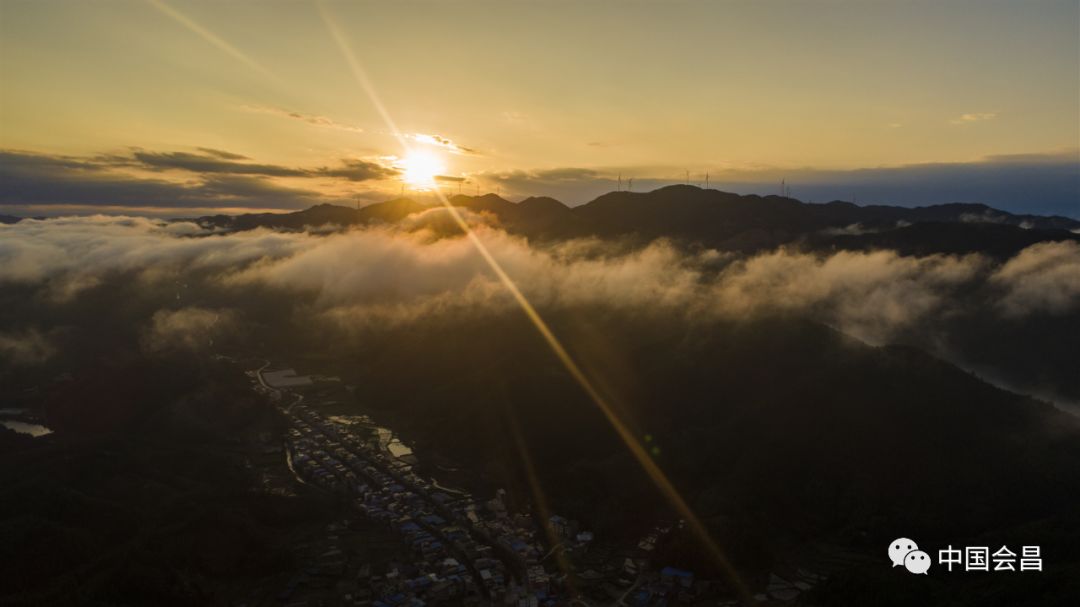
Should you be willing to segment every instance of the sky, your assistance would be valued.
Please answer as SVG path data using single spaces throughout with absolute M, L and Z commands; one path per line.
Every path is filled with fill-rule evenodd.
M 543 194 L 577 205 L 620 186 L 640 190 L 688 181 L 739 193 L 779 193 L 781 180 L 802 200 L 918 205 L 946 202 L 983 202 L 1009 211 L 1080 216 L 1080 2 L 1039 0 L 670 2 L 253 2 L 0 0 L 0 213 L 49 215 L 96 212 L 164 215 L 297 209 L 320 203 L 363 204 L 441 187 L 448 193 L 497 192 L 510 199 Z

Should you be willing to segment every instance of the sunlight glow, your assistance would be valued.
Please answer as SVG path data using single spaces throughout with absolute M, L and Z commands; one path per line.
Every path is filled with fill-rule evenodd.
M 726 575 L 733 589 L 745 604 L 753 603 L 747 587 L 724 553 L 686 501 L 652 457 L 565 348 L 555 334 L 468 223 L 463 215 L 438 188 L 433 188 L 435 195 L 472 244 L 485 263 L 507 290 L 568 373 L 598 408 L 635 459 L 668 502 L 686 523 L 712 558 Z M 319 9 L 324 21 L 360 84 L 406 153 L 402 166 L 405 172 L 405 180 L 409 183 L 411 166 L 417 167 L 412 174 L 418 179 L 426 175 L 433 185 L 440 171 L 434 170 L 435 162 L 421 159 L 425 154 L 410 148 L 407 136 L 398 129 L 335 22 L 320 2 Z
M 445 166 L 440 158 L 432 153 L 414 150 L 409 152 L 399 163 L 402 171 L 402 178 L 409 187 L 416 189 L 430 189 L 436 187 L 436 178 L 445 172 Z

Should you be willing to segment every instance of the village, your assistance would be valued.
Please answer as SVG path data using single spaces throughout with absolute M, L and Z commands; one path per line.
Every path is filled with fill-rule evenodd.
M 358 607 L 420 607 L 430 604 L 544 606 L 567 605 L 664 606 L 670 604 L 718 603 L 715 587 L 690 572 L 650 561 L 654 547 L 682 521 L 660 524 L 627 548 L 596 541 L 593 533 L 555 513 L 539 521 L 529 512 L 512 512 L 501 488 L 488 500 L 422 477 L 415 471 L 416 457 L 389 429 L 377 426 L 366 416 L 325 414 L 322 410 L 339 403 L 343 389 L 338 378 L 300 375 L 287 368 L 268 372 L 269 363 L 251 374 L 256 390 L 265 393 L 288 420 L 281 453 L 296 481 L 341 499 L 350 515 L 328 526 L 318 541 L 306 547 L 307 568 L 291 579 L 276 596 L 277 605 L 344 605 Z M 399 557 L 378 565 L 349 558 L 346 536 L 357 521 L 377 525 L 397 540 Z M 764 604 L 779 596 L 793 598 L 810 585 L 782 583 L 759 597 Z

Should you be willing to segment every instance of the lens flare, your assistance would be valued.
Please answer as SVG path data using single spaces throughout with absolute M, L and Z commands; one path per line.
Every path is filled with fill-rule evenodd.
M 697 538 L 726 576 L 733 589 L 744 603 L 751 604 L 753 601 L 748 589 L 717 543 L 712 538 L 704 525 L 635 435 L 619 417 L 609 402 L 592 383 L 547 324 L 457 209 L 439 189 L 435 188 L 434 193 L 444 208 L 470 241 L 490 269 L 511 295 L 568 373 L 601 411 L 619 437 L 651 480 L 673 508 L 686 522 Z M 405 135 L 397 127 L 340 30 L 320 2 L 319 7 L 322 18 L 360 85 L 406 152 L 405 157 L 409 158 L 414 154 Z
M 147 2 L 165 15 L 171 18 L 205 40 L 275 83 L 280 83 L 278 77 L 267 68 L 223 39 L 207 29 L 200 24 L 161 0 L 147 0 Z

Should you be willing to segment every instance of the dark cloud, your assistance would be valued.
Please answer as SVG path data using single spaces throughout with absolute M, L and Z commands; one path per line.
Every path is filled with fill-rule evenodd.
M 213 148 L 199 147 L 198 150 L 210 155 L 229 160 L 248 160 L 249 158 L 243 155 L 221 150 L 215 149 Z
M 197 208 L 227 207 L 265 209 L 296 209 L 324 202 L 335 202 L 334 198 L 318 191 L 282 185 L 272 178 L 331 179 L 359 182 L 393 178 L 399 171 L 370 161 L 346 159 L 339 166 L 311 169 L 250 162 L 242 155 L 210 148 L 198 148 L 201 153 L 181 152 L 156 152 L 134 148 L 130 153 L 81 157 L 41 154 L 11 150 L 0 150 L 0 205 L 30 209 L 46 205 L 80 207 Z M 146 171 L 163 174 L 180 172 L 183 178 L 166 179 L 145 175 Z
M 326 201 L 324 195 L 318 192 L 296 188 L 283 187 L 267 180 L 238 175 L 217 175 L 205 178 L 200 187 L 201 190 L 214 196 L 216 200 L 221 201 L 231 206 L 253 206 L 256 202 L 265 207 L 274 208 L 296 208 Z M 234 201 L 238 204 L 228 204 Z
M 598 180 L 602 178 L 601 173 L 594 169 L 584 168 L 567 167 L 565 168 L 545 169 L 530 171 L 518 170 L 500 173 L 489 174 L 484 177 L 489 180 L 499 182 L 511 186 L 529 183 L 538 184 L 549 184 L 561 182 L 589 182 Z
M 322 177 L 337 178 L 355 182 L 391 178 L 398 175 L 398 170 L 373 162 L 355 159 L 344 159 L 339 167 L 325 167 L 313 170 L 279 165 L 242 162 L 233 161 L 233 157 L 245 158 L 226 152 L 214 150 L 204 155 L 182 152 L 149 152 L 141 150 L 134 150 L 131 157 L 136 165 L 152 170 L 182 170 L 197 173 L 217 173 L 243 175 L 258 175 L 272 177 Z M 117 161 L 123 162 L 123 157 Z
M 591 178 L 595 179 L 601 175 L 596 170 L 585 168 L 557 168 L 537 171 L 533 173 L 536 179 L 543 181 L 564 181 Z
M 72 156 L 39 154 L 17 150 L 0 150 L 0 169 L 9 168 L 16 170 L 45 170 L 49 169 L 58 170 L 96 171 L 104 170 L 112 157 L 85 158 Z
M 199 173 L 222 173 L 248 175 L 259 175 L 279 177 L 301 177 L 308 176 L 309 172 L 305 170 L 276 165 L 240 162 L 222 157 L 218 154 L 209 154 L 203 155 L 184 152 L 150 152 L 138 150 L 131 154 L 135 161 L 146 168 L 154 170 L 182 170 Z
M 341 166 L 332 168 L 322 168 L 311 173 L 315 175 L 345 179 L 351 181 L 357 182 L 392 178 L 400 174 L 398 170 L 374 162 L 352 159 L 342 160 Z
M 56 353 L 56 347 L 48 337 L 33 329 L 26 329 L 19 333 L 12 334 L 0 332 L 0 360 L 7 360 L 18 365 L 29 365 L 41 363 L 50 358 Z
M 397 170 L 374 162 L 356 159 L 343 159 L 340 166 L 308 169 L 269 164 L 263 164 L 233 161 L 231 157 L 244 157 L 213 149 L 205 155 L 182 152 L 149 152 L 136 149 L 132 154 L 132 159 L 144 168 L 155 170 L 182 170 L 198 173 L 217 173 L 243 175 L 258 175 L 272 177 L 320 177 L 337 178 L 355 182 L 392 178 L 400 174 Z M 228 155 L 229 159 L 222 155 Z
M 116 166 L 96 160 L 89 160 L 12 151 L 0 151 L 0 205 L 30 207 L 53 205 L 104 207 L 137 207 L 194 208 L 217 207 L 281 208 L 286 209 L 303 207 L 323 201 L 322 195 L 313 191 L 281 186 L 257 176 L 245 175 L 207 174 L 198 179 L 181 182 L 135 176 L 115 170 Z
M 574 204 L 584 203 L 599 195 L 615 189 L 616 181 L 591 168 L 565 167 L 530 171 L 518 170 L 499 173 L 478 175 L 479 182 L 489 184 L 497 184 L 514 196 L 550 196 Z
M 977 162 L 963 163 L 932 163 L 841 171 L 808 170 L 783 172 L 771 171 L 772 181 L 758 184 L 753 188 L 768 193 L 777 189 L 777 180 L 784 177 L 793 189 L 793 197 L 817 201 L 854 199 L 861 204 L 889 204 L 912 206 L 952 202 L 978 202 L 1015 213 L 1050 214 L 1080 217 L 1080 151 L 1070 150 L 1059 153 L 991 156 Z M 745 183 L 731 186 L 733 190 L 748 189 Z

